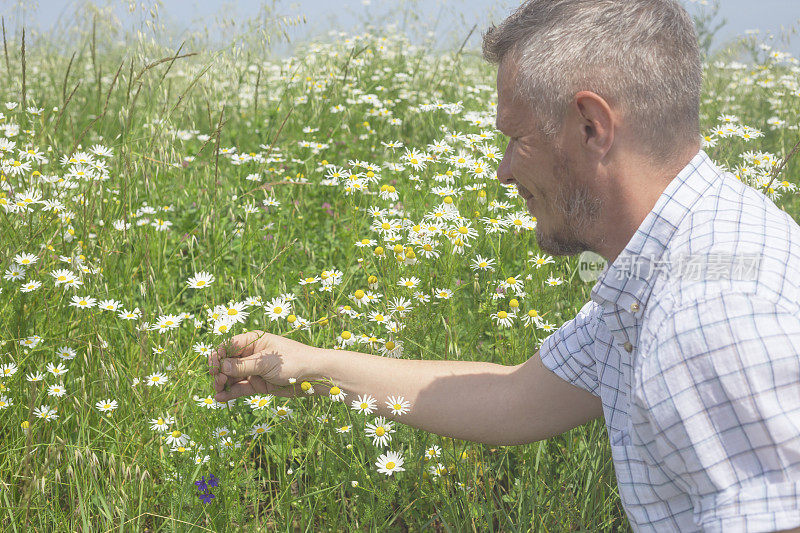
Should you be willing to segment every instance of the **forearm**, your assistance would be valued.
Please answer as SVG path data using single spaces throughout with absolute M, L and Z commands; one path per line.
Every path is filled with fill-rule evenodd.
M 515 367 L 505 366 L 487 362 L 419 360 L 395 359 L 349 351 L 317 348 L 314 353 L 317 371 L 313 379 L 329 379 L 348 395 L 344 400 L 349 404 L 360 395 L 369 394 L 379 402 L 375 414 L 398 420 L 407 425 L 444 436 L 489 444 L 507 443 L 509 426 L 516 425 L 515 417 L 508 412 L 508 406 L 514 404 L 511 375 Z M 410 412 L 395 417 L 385 403 L 388 396 L 402 396 L 411 403 Z M 316 394 L 328 394 L 329 388 L 316 385 Z

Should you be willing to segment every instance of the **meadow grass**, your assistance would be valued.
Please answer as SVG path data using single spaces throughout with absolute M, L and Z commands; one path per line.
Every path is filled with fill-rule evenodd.
M 537 444 L 495 447 L 440 437 L 405 426 L 397 414 L 389 443 L 375 445 L 364 429 L 376 419 L 351 407 L 352 393 L 341 402 L 317 395 L 287 401 L 267 395 L 217 403 L 207 368 L 207 351 L 231 336 L 253 328 L 281 334 L 313 346 L 347 348 L 386 357 L 481 360 L 514 365 L 526 360 L 552 331 L 579 312 L 592 287 L 577 276 L 577 258 L 548 258 L 536 247 L 535 224 L 514 188 L 499 185 L 494 173 L 507 142 L 494 131 L 494 69 L 468 48 L 435 53 L 396 34 L 337 35 L 329 41 L 303 45 L 290 59 L 275 59 L 264 47 L 238 45 L 212 53 L 193 42 L 170 51 L 141 36 L 119 43 L 104 38 L 95 23 L 69 45 L 4 33 L 0 152 L 0 288 L 0 526 L 6 531 L 248 531 L 252 530 L 629 531 L 617 492 L 607 435 L 602 419 Z M 800 107 L 797 60 L 766 47 L 750 46 L 748 63 L 721 56 L 707 60 L 701 118 L 708 155 L 797 217 L 796 159 L 777 172 L 797 141 Z M 374 464 L 388 450 L 402 453 L 404 470 L 385 476 Z M 196 283 L 201 272 L 214 276 L 202 288 Z

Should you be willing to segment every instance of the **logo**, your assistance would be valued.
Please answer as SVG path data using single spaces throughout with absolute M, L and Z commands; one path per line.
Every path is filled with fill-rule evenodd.
M 581 280 L 588 283 L 597 281 L 600 275 L 607 265 L 607 261 L 603 257 L 596 253 L 591 251 L 585 251 L 580 254 L 578 261 L 578 273 Z

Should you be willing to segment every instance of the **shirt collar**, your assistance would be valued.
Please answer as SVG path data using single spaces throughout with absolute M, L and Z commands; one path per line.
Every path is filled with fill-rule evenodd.
M 591 299 L 604 307 L 615 306 L 639 317 L 652 290 L 658 271 L 658 263 L 662 258 L 670 240 L 681 222 L 705 193 L 720 177 L 721 172 L 704 151 L 700 150 L 668 185 L 624 249 L 614 261 L 603 270 L 591 292 Z

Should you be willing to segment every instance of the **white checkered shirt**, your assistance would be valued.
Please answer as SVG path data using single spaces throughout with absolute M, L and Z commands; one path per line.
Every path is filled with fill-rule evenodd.
M 722 170 L 701 150 L 666 188 L 621 254 L 603 270 L 587 302 L 577 315 L 543 342 L 540 355 L 545 365 L 563 379 L 601 398 L 621 500 L 635 531 L 664 531 L 769 532 L 800 526 L 800 226 L 769 199 Z

